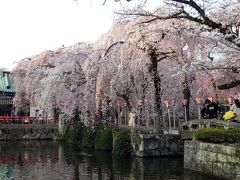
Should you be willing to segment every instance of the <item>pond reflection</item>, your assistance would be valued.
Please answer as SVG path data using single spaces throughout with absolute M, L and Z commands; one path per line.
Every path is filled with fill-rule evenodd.
M 128 179 L 134 180 L 143 179 L 170 179 L 175 180 L 179 179 L 190 180 L 194 179 L 199 180 L 207 180 L 212 178 L 188 171 L 184 171 L 183 166 L 183 158 L 137 158 L 112 156 L 110 152 L 105 152 L 82 149 L 75 145 L 49 141 L 26 141 L 24 142 L 0 142 L 0 180 L 6 180 L 10 179 L 19 180 L 26 180 L 30 179 L 43 180 L 87 180 Z

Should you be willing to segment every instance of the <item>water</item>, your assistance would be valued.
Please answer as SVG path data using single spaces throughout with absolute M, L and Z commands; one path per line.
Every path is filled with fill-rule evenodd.
M 74 145 L 57 142 L 47 141 L 27 141 L 25 142 L 0 142 L 0 180 L 78 180 L 138 180 L 184 180 L 209 180 L 214 178 L 183 170 L 183 158 L 146 158 L 114 157 L 108 152 L 104 152 L 82 149 Z

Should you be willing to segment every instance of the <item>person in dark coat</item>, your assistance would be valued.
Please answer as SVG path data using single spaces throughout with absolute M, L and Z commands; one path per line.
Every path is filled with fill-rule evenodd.
M 209 115 L 208 110 L 208 105 L 212 102 L 208 99 L 206 99 L 203 105 L 203 107 L 201 111 L 201 115 L 203 119 L 208 119 Z
M 220 111 L 218 106 L 215 102 L 211 101 L 210 102 L 207 107 L 208 117 L 210 119 L 218 118 L 218 114 Z

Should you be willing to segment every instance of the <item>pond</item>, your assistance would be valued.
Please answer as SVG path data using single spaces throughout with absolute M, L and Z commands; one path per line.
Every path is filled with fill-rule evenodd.
M 189 171 L 183 169 L 183 158 L 150 158 L 124 157 L 112 156 L 110 152 L 103 152 L 83 149 L 74 144 L 65 144 L 60 142 L 44 141 L 27 141 L 23 142 L 0 142 L 0 179 L 3 180 L 69 180 L 106 180 L 110 179 L 125 180 L 139 180 L 143 179 L 150 180 L 155 180 L 159 179 L 164 180 L 176 180 L 180 179 L 187 180 L 209 180 L 213 178 Z

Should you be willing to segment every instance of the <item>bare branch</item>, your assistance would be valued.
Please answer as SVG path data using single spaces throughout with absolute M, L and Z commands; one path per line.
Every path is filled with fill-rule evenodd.
M 178 8 L 180 9 L 175 11 L 178 11 L 171 14 L 165 15 L 158 15 L 155 13 L 150 13 L 145 11 L 139 12 L 131 12 L 118 13 L 119 15 L 132 16 L 136 16 L 149 17 L 149 19 L 142 22 L 143 23 L 150 23 L 157 20 L 179 19 L 186 19 L 190 21 L 205 25 L 212 29 L 213 30 L 218 30 L 221 34 L 226 35 L 225 40 L 235 45 L 239 48 L 240 46 L 239 38 L 239 34 L 236 33 L 231 30 L 232 26 L 226 26 L 226 27 L 221 23 L 219 23 L 213 20 L 207 16 L 205 10 L 198 5 L 195 0 L 170 0 L 173 2 L 189 6 L 199 14 L 199 17 L 194 17 L 196 16 L 190 15 L 186 10 L 185 12 L 184 7 Z
M 119 41 L 115 43 L 114 43 L 110 46 L 109 47 L 106 51 L 103 57 L 105 57 L 112 47 L 118 44 L 124 44 L 124 41 Z
M 169 55 L 176 53 L 175 51 L 168 51 L 170 52 L 165 52 L 157 53 L 159 54 L 157 55 L 162 57 L 158 58 L 158 62 L 160 62 L 160 61 L 169 57 L 171 56 Z
M 229 89 L 240 86 L 240 80 L 235 80 L 237 81 L 232 81 L 232 82 L 225 84 L 219 85 L 216 87 L 220 90 L 224 90 Z
M 105 5 L 105 4 L 107 0 L 103 0 L 105 1 L 101 4 L 104 5 Z

